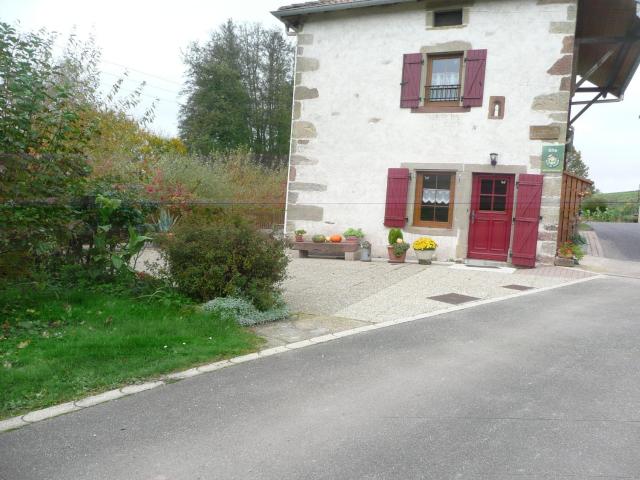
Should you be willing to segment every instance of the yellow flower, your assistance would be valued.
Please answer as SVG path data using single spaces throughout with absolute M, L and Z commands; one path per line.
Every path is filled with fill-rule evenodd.
M 437 244 L 434 240 L 429 237 L 421 237 L 413 242 L 412 246 L 414 250 L 434 250 L 437 248 Z

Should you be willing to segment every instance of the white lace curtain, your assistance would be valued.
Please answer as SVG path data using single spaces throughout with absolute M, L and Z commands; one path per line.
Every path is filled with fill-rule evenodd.
M 446 71 L 442 72 L 433 72 L 431 86 L 453 85 L 457 85 L 459 82 L 459 75 L 458 71 Z
M 450 203 L 450 191 L 447 189 L 430 189 L 424 188 L 422 194 L 422 201 L 425 205 L 427 203 L 447 205 Z

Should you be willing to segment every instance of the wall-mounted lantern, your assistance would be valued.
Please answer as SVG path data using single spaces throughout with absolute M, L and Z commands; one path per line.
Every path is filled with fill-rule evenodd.
M 498 158 L 498 154 L 496 153 L 490 153 L 490 157 L 491 165 L 495 167 L 497 164 Z

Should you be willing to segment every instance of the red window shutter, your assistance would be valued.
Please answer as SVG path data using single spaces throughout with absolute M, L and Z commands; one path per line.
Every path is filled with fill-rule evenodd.
M 543 175 L 531 174 L 521 174 L 519 177 L 517 199 L 514 226 L 514 235 L 512 247 L 512 261 L 513 265 L 530 267 L 535 267 L 537 244 L 543 182 Z
M 405 168 L 388 168 L 387 186 L 384 225 L 390 227 L 401 228 L 405 226 L 406 220 L 407 196 L 410 177 L 409 169 Z
M 419 53 L 412 54 L 404 54 L 401 90 L 401 95 L 400 108 L 415 108 L 419 107 L 420 101 L 420 86 L 423 63 L 423 55 Z
M 463 107 L 478 107 L 482 106 L 483 100 L 485 75 L 487 54 L 487 50 L 468 50 L 466 57 L 466 68 L 464 89 L 463 98 Z

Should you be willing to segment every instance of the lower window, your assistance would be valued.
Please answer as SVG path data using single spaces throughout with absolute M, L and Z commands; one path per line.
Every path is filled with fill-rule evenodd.
M 414 207 L 413 225 L 418 226 L 444 228 L 450 228 L 452 227 L 456 173 L 452 172 L 428 171 L 417 171 L 416 188 Z

